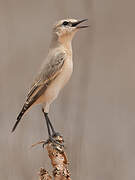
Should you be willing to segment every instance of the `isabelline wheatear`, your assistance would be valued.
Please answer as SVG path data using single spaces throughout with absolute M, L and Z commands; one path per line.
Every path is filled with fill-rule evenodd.
M 49 119 L 48 114 L 51 103 L 56 99 L 59 93 L 66 83 L 67 83 L 71 76 L 73 70 L 72 53 L 72 47 L 71 45 L 72 39 L 76 32 L 80 29 L 88 27 L 89 26 L 80 26 L 80 22 L 81 23 L 87 20 L 88 19 L 81 20 L 79 21 L 75 19 L 68 19 L 64 20 L 61 20 L 56 23 L 53 28 L 51 45 L 50 46 L 48 54 L 42 66 L 40 71 L 35 79 L 35 80 L 31 87 L 30 92 L 29 92 L 25 103 L 20 113 L 17 118 L 17 120 L 12 130 L 12 132 L 15 130 L 22 117 L 30 108 L 31 107 L 36 104 L 42 104 L 42 110 L 44 114 L 46 121 L 49 136 L 49 140 L 55 142 L 54 137 L 57 134 L 54 129 Z

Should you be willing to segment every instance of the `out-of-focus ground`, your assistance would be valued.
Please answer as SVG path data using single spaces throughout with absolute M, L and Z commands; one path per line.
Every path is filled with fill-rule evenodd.
M 47 138 L 45 122 L 40 106 L 33 108 L 23 119 L 19 125 L 15 133 L 11 134 L 11 129 L 22 106 L 34 75 L 36 73 L 47 53 L 51 36 L 51 30 L 53 23 L 57 20 L 69 17 L 81 19 L 85 18 L 89 19 L 90 28 L 83 30 L 77 34 L 73 41 L 74 61 L 74 72 L 72 78 L 60 95 L 51 108 L 50 116 L 55 126 L 64 136 L 66 144 L 66 151 L 69 157 L 72 179 L 77 180 L 134 180 L 135 178 L 135 70 L 135 9 L 135 1 L 115 0 L 70 0 L 66 1 L 46 0 L 0 0 L 0 180 L 38 180 L 37 172 L 41 166 L 45 166 L 48 170 L 50 167 L 50 162 L 46 152 L 40 146 L 30 149 L 30 145 L 40 140 Z

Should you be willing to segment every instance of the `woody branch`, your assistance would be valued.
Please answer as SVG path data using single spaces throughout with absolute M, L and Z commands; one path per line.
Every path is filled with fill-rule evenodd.
M 51 179 L 58 180 L 71 180 L 70 175 L 68 168 L 68 163 L 69 165 L 67 158 L 64 148 L 64 147 L 58 144 L 55 144 L 51 142 L 48 142 L 46 146 L 43 147 L 47 150 L 49 158 L 50 158 L 53 169 L 52 176 L 50 175 L 48 171 L 47 171 L 43 168 L 40 169 L 39 176 L 39 180 L 53 180 Z M 63 138 L 59 136 L 58 135 L 55 139 L 60 143 L 64 142 L 63 141 Z

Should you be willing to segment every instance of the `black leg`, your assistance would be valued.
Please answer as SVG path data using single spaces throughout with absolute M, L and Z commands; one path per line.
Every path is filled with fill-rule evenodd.
M 59 145 L 63 145 L 62 146 L 64 145 L 58 142 L 58 141 L 54 139 L 54 137 L 61 136 L 60 133 L 55 132 L 54 128 L 51 123 L 48 116 L 48 113 L 45 113 L 43 109 L 41 110 L 43 111 L 46 121 L 46 123 L 48 131 L 49 139 L 42 145 L 44 146 L 46 144 L 50 141 Z M 50 127 L 52 131 L 52 135 L 50 129 Z
M 48 113 L 45 113 L 45 118 L 47 119 L 48 123 L 48 124 L 50 127 L 52 131 L 52 134 L 56 134 L 55 133 L 54 127 L 53 127 L 51 122 L 50 121 L 49 116 L 48 118 Z
M 48 133 L 48 135 L 51 136 L 51 130 L 50 132 L 49 122 L 47 118 L 45 116 L 46 122 Z
M 62 138 L 61 134 L 60 133 L 55 131 L 53 126 L 52 125 L 52 124 L 48 116 L 48 113 L 47 116 L 48 122 L 51 128 L 52 132 L 52 137 L 54 137 L 61 136 Z
M 61 136 L 60 133 L 59 133 L 55 131 L 53 126 L 48 116 L 48 113 L 44 113 L 45 115 L 45 117 L 52 131 L 52 137 Z

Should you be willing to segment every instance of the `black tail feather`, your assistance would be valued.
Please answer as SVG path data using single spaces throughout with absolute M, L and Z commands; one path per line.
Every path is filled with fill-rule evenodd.
M 17 117 L 17 121 L 16 121 L 14 126 L 13 127 L 12 132 L 14 132 L 16 128 L 22 117 L 27 110 L 29 108 L 27 104 L 24 104 L 24 105 L 21 111 Z
M 12 130 L 13 133 L 21 119 L 24 114 L 31 106 L 34 102 L 36 102 L 37 99 L 43 94 L 46 89 L 48 84 L 46 83 L 36 94 L 32 97 L 30 101 L 29 100 L 28 98 L 28 102 L 27 100 L 23 107 L 20 113 L 17 118 L 17 120 Z

